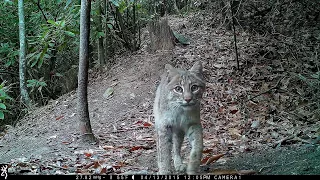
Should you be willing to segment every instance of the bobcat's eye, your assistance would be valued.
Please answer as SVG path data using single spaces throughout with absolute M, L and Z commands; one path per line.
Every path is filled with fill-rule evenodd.
M 182 93 L 183 92 L 183 88 L 180 86 L 176 86 L 174 89 L 175 92 L 178 93 Z
M 191 91 L 194 92 L 198 91 L 199 90 L 199 86 L 195 85 L 192 85 L 191 87 Z

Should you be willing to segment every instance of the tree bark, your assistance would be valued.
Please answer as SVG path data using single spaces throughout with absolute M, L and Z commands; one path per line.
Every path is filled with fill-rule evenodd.
M 174 48 L 175 44 L 175 39 L 172 31 L 169 25 L 168 26 L 168 22 L 167 18 L 163 18 L 162 20 L 158 21 L 154 21 L 149 23 L 149 32 L 151 43 L 151 47 L 149 48 L 153 51 L 160 50 L 170 50 Z
M 103 41 L 103 37 L 99 37 L 98 42 L 98 59 L 100 68 L 102 68 L 103 65 L 105 65 L 105 59 Z M 98 32 L 102 32 L 102 8 L 101 4 L 102 5 L 104 0 L 100 0 L 98 4 L 98 23 L 97 28 Z
M 18 3 L 19 24 L 19 35 L 20 45 L 19 64 L 19 73 L 20 85 L 20 89 L 21 99 L 24 104 L 28 107 L 32 104 L 31 103 L 29 95 L 27 91 L 26 82 L 25 83 L 26 79 L 26 49 L 25 45 L 26 41 L 25 32 L 25 28 L 24 9 L 24 4 L 23 0 L 19 0 Z
M 92 132 L 89 114 L 88 105 L 87 92 L 88 76 L 89 54 L 89 46 L 90 24 L 90 18 L 91 0 L 81 0 L 80 26 L 80 39 L 79 62 L 78 84 L 78 88 L 77 115 L 78 113 L 80 131 L 82 136 L 82 140 L 85 142 L 92 142 L 96 141 L 96 139 Z

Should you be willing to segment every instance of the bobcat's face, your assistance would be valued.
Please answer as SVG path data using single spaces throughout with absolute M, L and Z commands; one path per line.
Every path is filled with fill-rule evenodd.
M 195 66 L 198 64 L 195 64 L 189 71 L 180 69 L 176 69 L 171 66 L 172 67 L 167 67 L 169 73 L 167 77 L 168 82 L 167 87 L 169 91 L 168 95 L 168 99 L 170 104 L 176 107 L 179 106 L 188 109 L 200 104 L 200 100 L 202 96 L 205 86 L 205 84 L 202 75 L 202 68 L 201 63 L 199 66 Z

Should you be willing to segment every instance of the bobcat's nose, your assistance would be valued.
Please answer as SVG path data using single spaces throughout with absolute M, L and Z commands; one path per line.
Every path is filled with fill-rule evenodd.
M 191 100 L 191 97 L 185 97 L 184 99 L 188 104 Z

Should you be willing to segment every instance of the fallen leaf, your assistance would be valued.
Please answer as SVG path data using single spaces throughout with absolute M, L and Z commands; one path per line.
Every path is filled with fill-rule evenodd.
M 143 147 L 141 146 L 135 146 L 129 149 L 131 150 L 128 151 L 133 151 L 141 149 L 143 149 Z
M 142 120 L 139 120 L 133 124 L 140 124 L 144 122 Z
M 152 124 L 148 122 L 141 120 L 139 120 L 135 123 L 133 124 L 141 124 L 145 127 L 149 127 L 153 125 Z
M 72 117 L 76 115 L 76 113 L 72 113 L 69 117 L 71 118 Z
M 107 172 L 107 168 L 105 167 L 101 169 L 100 174 L 106 174 Z
M 133 151 L 141 149 L 147 149 L 145 150 L 151 149 L 151 147 L 143 146 L 134 146 L 130 148 L 129 151 Z
M 83 169 L 87 169 L 94 165 L 96 163 L 92 162 L 94 163 L 90 163 L 84 166 Z
M 247 175 L 256 174 L 256 171 L 252 170 L 239 170 L 238 173 L 240 175 Z
M 231 135 L 235 135 L 236 136 L 241 137 L 241 131 L 235 128 L 229 128 L 228 130 Z
M 234 106 L 230 106 L 229 109 L 231 114 L 234 114 L 238 112 L 238 109 L 236 105 L 232 105 Z
M 95 161 L 94 164 L 93 168 L 97 169 L 97 168 L 101 166 L 102 163 L 103 165 L 104 161 Z
M 63 118 L 64 116 L 63 115 L 58 117 L 57 116 L 56 120 L 59 120 Z
M 115 147 L 114 146 L 110 146 L 106 145 L 101 147 L 105 150 L 111 149 L 115 149 Z
M 209 158 L 208 159 L 205 164 L 206 165 L 210 164 L 211 163 L 216 161 L 225 155 L 224 152 L 223 154 L 219 154 L 211 157 Z
M 201 160 L 201 164 L 205 164 L 208 160 L 210 157 L 211 156 L 208 156 L 206 157 Z
M 121 162 L 117 163 L 119 164 L 113 165 L 113 168 L 117 169 L 121 169 L 120 168 L 125 166 L 125 163 Z
M 232 114 L 234 114 L 239 111 L 236 109 L 233 110 L 230 110 L 231 115 Z
M 216 68 L 220 69 L 221 68 L 225 66 L 221 64 L 214 64 L 213 66 Z
M 62 143 L 66 145 L 73 143 L 71 142 L 63 141 Z
M 47 139 L 53 139 L 57 138 L 57 135 L 52 135 L 54 136 L 51 136 Z
M 236 170 L 230 170 L 220 169 L 216 169 L 214 170 L 209 174 L 214 175 L 222 175 L 226 174 L 231 175 L 237 175 L 238 173 L 238 171 Z
M 119 82 L 119 81 L 115 82 L 110 85 L 112 87 L 116 86 Z
M 207 148 L 209 149 L 203 150 L 203 153 L 209 153 L 213 151 L 213 149 L 211 148 Z
M 252 122 L 251 127 L 255 129 L 257 129 L 259 127 L 260 123 L 260 121 L 258 120 L 256 120 Z
M 147 122 L 145 122 L 144 121 L 143 126 L 147 127 L 151 126 L 151 124 Z
M 90 153 L 85 152 L 84 155 L 87 157 L 91 157 L 93 155 Z
M 108 99 L 113 95 L 114 89 L 111 87 L 109 87 L 105 92 L 103 95 L 103 97 L 107 98 Z

